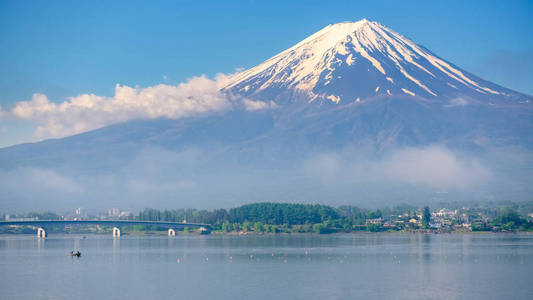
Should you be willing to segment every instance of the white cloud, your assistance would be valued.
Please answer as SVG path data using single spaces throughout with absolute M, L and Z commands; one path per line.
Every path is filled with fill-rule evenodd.
M 318 155 L 307 161 L 304 166 L 304 173 L 316 178 L 327 184 L 337 184 L 341 181 L 352 182 L 356 183 L 361 181 L 399 183 L 428 186 L 432 188 L 459 189 L 471 188 L 489 182 L 492 178 L 490 170 L 474 157 L 462 157 L 458 154 L 442 146 L 434 145 L 426 147 L 393 149 L 389 154 L 379 158 L 374 157 L 371 153 L 351 149 L 343 153 L 329 153 Z
M 303 169 L 304 174 L 311 174 L 311 177 L 315 177 L 321 180 L 322 182 L 330 184 L 330 183 L 334 183 L 341 177 L 345 176 L 346 171 L 350 172 L 353 170 L 343 170 L 344 158 L 340 155 L 336 153 L 323 153 L 317 155 L 311 159 L 305 162 Z
M 243 103 L 247 111 L 255 111 L 273 108 L 275 108 L 278 106 L 272 101 L 268 102 L 258 101 L 254 101 L 247 99 L 243 99 Z
M 228 77 L 224 75 L 218 75 L 214 81 L 204 76 L 194 77 L 185 82 L 175 86 L 162 84 L 145 88 L 134 88 L 126 86 L 116 85 L 114 97 L 105 97 L 92 94 L 85 94 L 70 98 L 66 101 L 61 103 L 51 102 L 44 94 L 34 94 L 30 100 L 18 102 L 9 115 L 17 118 L 32 121 L 38 126 L 35 132 L 36 138 L 60 137 L 88 131 L 112 124 L 135 119 L 150 119 L 164 117 L 173 119 L 223 111 L 232 108 L 231 98 L 220 92 L 220 87 L 226 83 Z
M 441 188 L 466 188 L 485 182 L 490 179 L 491 175 L 490 171 L 474 158 L 462 158 L 446 148 L 439 146 L 432 146 L 423 148 L 408 148 L 397 151 L 376 166 L 383 171 L 386 176 L 394 180 L 415 184 L 423 184 L 434 187 Z
M 468 101 L 464 98 L 462 97 L 458 97 L 451 100 L 449 106 L 464 106 L 468 105 Z
M 20 101 L 9 111 L 3 110 L 0 106 L 0 120 L 16 119 L 23 120 L 33 123 L 36 127 L 34 135 L 38 140 L 53 137 L 62 137 L 89 131 L 110 125 L 136 119 L 144 119 L 167 118 L 176 119 L 184 117 L 190 117 L 221 112 L 235 108 L 253 111 L 277 108 L 274 102 L 253 101 L 239 96 L 224 93 L 220 90 L 230 83 L 233 75 L 217 74 L 213 81 L 205 76 L 193 77 L 183 83 L 176 85 L 161 84 L 144 88 L 126 86 L 117 84 L 114 96 L 108 97 L 91 94 L 84 94 L 69 98 L 65 101 L 60 103 L 50 101 L 46 95 L 35 93 L 29 101 Z M 168 80 L 165 74 L 164 81 Z
M 339 149 L 333 152 L 318 152 L 309 157 L 294 158 L 290 161 L 265 167 L 261 158 L 254 162 L 245 163 L 214 153 L 210 147 L 192 148 L 174 151 L 157 147 L 148 147 L 138 151 L 135 155 L 123 163 L 111 163 L 105 168 L 82 170 L 77 166 L 60 167 L 50 163 L 51 170 L 36 166 L 30 169 L 0 170 L 0 190 L 3 196 L 0 206 L 0 210 L 9 208 L 44 209 L 85 207 L 102 208 L 117 206 L 135 210 L 147 207 L 186 207 L 209 208 L 230 207 L 256 201 L 286 201 L 306 203 L 319 202 L 332 205 L 349 204 L 363 206 L 388 205 L 402 202 L 423 203 L 444 198 L 435 197 L 435 192 L 447 192 L 450 201 L 497 199 L 515 200 L 529 198 L 533 193 L 533 181 L 530 176 L 533 159 L 532 153 L 525 149 L 494 149 L 487 155 L 475 155 L 454 151 L 439 145 L 427 147 L 394 149 L 389 154 L 377 155 L 370 149 L 352 148 Z
M 11 191 L 20 191 L 20 194 L 35 194 L 53 192 L 63 193 L 69 195 L 75 194 L 78 195 L 84 192 L 84 187 L 71 178 L 61 174 L 53 170 L 34 168 L 23 168 L 5 172 L 0 172 L 0 180 L 2 183 L 2 187 L 6 192 Z

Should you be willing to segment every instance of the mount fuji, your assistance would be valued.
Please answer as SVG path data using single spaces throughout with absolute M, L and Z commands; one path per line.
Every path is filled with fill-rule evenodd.
M 346 22 L 330 25 L 315 33 L 294 46 L 273 57 L 261 64 L 234 76 L 232 83 L 225 87 L 226 91 L 251 97 L 267 99 L 283 102 L 298 99 L 310 102 L 320 102 L 329 101 L 339 104 L 346 104 L 386 96 L 408 96 L 443 102 L 449 101 L 460 97 L 465 101 L 489 104 L 516 104 L 531 98 L 479 78 L 440 58 L 425 48 L 379 23 L 364 19 L 357 22 Z
M 231 76 L 220 92 L 232 100 L 232 109 L 190 117 L 134 120 L 63 138 L 13 146 L 0 149 L 0 187 L 13 202 L 4 201 L 4 206 L 16 206 L 18 202 L 34 204 L 41 195 L 63 199 L 63 205 L 74 205 L 70 199 L 93 199 L 88 190 L 97 194 L 102 207 L 126 197 L 136 205 L 147 205 L 145 199 L 181 199 L 181 204 L 191 204 L 216 197 L 226 201 L 217 205 L 237 204 L 251 200 L 313 200 L 317 197 L 326 197 L 341 203 L 355 193 L 371 198 L 387 198 L 393 201 L 407 194 L 420 199 L 429 199 L 437 189 L 461 189 L 489 177 L 501 184 L 483 180 L 490 188 L 475 190 L 489 198 L 497 194 L 509 198 L 530 197 L 533 139 L 533 97 L 500 86 L 480 78 L 439 57 L 420 45 L 379 23 L 364 19 L 357 22 L 345 22 L 327 26 L 293 46 L 256 66 Z M 43 173 L 43 181 L 67 182 L 72 194 L 53 194 L 39 187 Z M 19 181 L 34 184 L 34 189 L 16 188 Z M 510 149 L 520 149 L 511 161 L 507 157 Z M 256 105 L 251 109 L 245 109 L 246 103 Z M 419 185 L 427 188 L 414 192 Z M 164 205 L 175 202 L 157 202 Z M 511 194 L 509 186 L 515 187 Z

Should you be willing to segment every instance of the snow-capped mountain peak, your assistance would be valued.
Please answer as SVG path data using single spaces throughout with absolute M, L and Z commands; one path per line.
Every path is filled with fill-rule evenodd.
M 320 99 L 336 102 L 357 102 L 369 97 L 396 95 L 448 99 L 463 96 L 478 98 L 498 98 L 515 96 L 513 92 L 479 78 L 442 59 L 409 39 L 377 22 L 362 19 L 356 22 L 345 22 L 329 25 L 286 50 L 257 66 L 235 75 L 230 83 L 224 90 L 245 95 L 284 101 L 297 98 L 303 98 L 310 102 Z

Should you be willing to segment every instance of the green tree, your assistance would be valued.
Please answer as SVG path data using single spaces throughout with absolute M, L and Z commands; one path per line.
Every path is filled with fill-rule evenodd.
M 264 225 L 260 222 L 255 222 L 254 225 L 254 231 L 258 233 L 263 233 L 264 231 Z
M 520 216 L 511 206 L 505 206 L 500 209 L 498 216 L 493 220 L 493 224 L 506 231 L 513 231 L 518 229 L 522 225 L 527 225 L 523 227 L 528 227 L 526 222 Z
M 372 223 L 374 224 L 368 224 L 367 226 L 367 230 L 371 232 L 378 232 L 382 229 L 381 228 L 380 224 Z
M 429 226 L 431 218 L 431 214 L 428 206 L 425 206 L 423 209 L 422 219 L 421 223 L 423 228 L 427 229 Z
M 490 229 L 485 222 L 473 222 L 471 225 L 472 232 L 473 231 L 486 231 L 490 230 Z
M 352 230 L 352 225 L 349 223 L 345 223 L 343 226 L 344 231 L 348 232 Z
M 314 224 L 312 228 L 315 233 L 321 233 L 324 227 L 322 223 L 317 223 L 315 224 Z
M 522 221 L 518 213 L 512 208 L 508 206 L 504 206 L 501 210 L 500 213 L 500 217 L 501 223 L 507 223 L 511 222 L 515 224 L 520 224 Z
M 226 221 L 222 223 L 222 231 L 224 232 L 228 232 L 232 231 L 232 227 L 230 222 L 226 220 Z
M 242 229 L 245 233 L 246 232 L 250 230 L 250 223 L 247 221 L 245 221 L 242 225 Z

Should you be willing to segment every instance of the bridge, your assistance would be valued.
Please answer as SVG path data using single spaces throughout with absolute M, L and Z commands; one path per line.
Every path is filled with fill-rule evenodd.
M 37 233 L 38 237 L 43 238 L 47 235 L 45 228 L 47 226 L 83 225 L 100 225 L 113 226 L 113 236 L 116 237 L 120 236 L 120 227 L 123 226 L 144 225 L 149 226 L 155 226 L 168 228 L 168 236 L 176 236 L 176 229 L 193 228 L 198 228 L 201 233 L 209 233 L 212 227 L 208 224 L 193 223 L 177 222 L 155 221 L 120 220 L 27 220 L 25 221 L 0 221 L 0 226 L 8 226 L 12 225 L 27 226 L 33 226 L 38 228 Z

